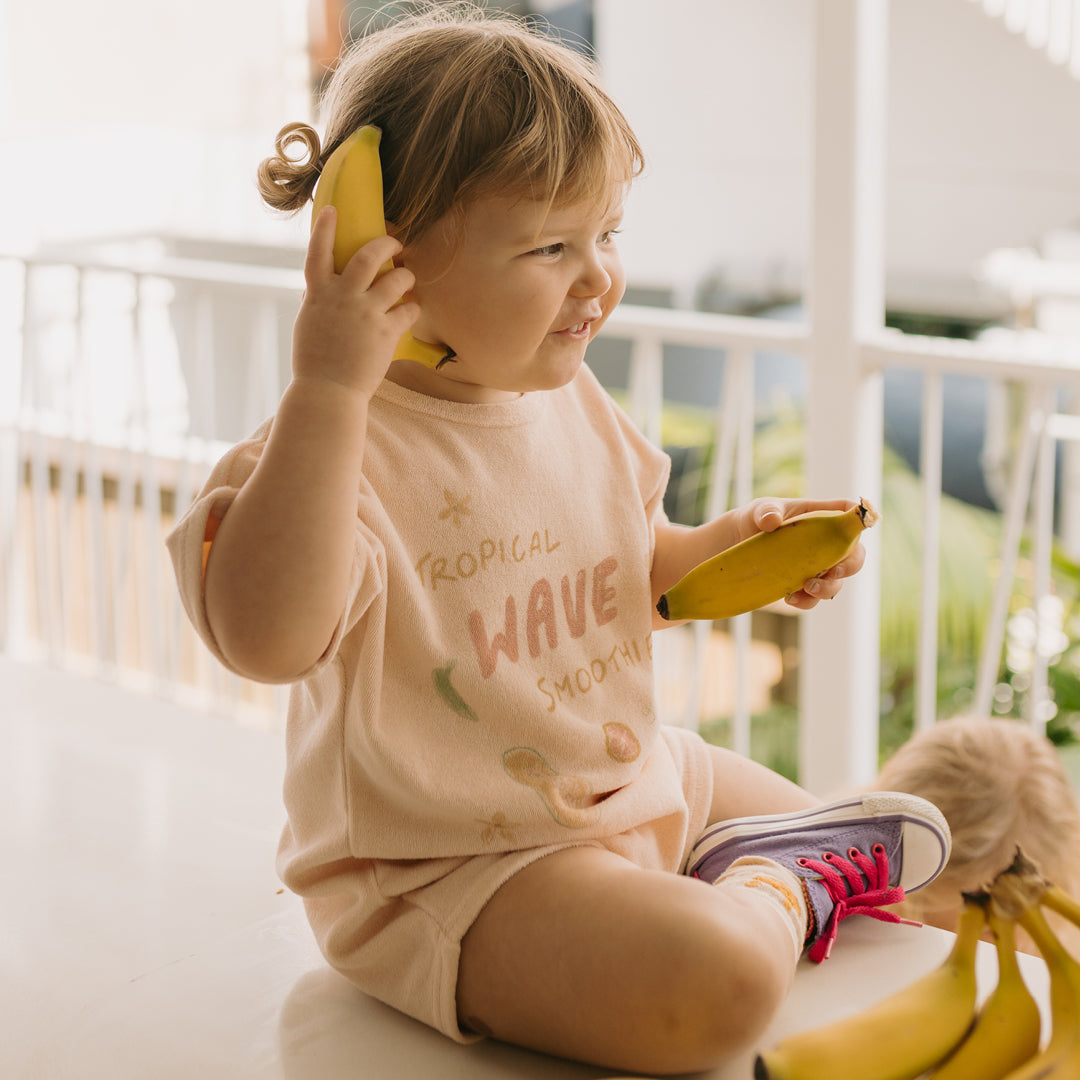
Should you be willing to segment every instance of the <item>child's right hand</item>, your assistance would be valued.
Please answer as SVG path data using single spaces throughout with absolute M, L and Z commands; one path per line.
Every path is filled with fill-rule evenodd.
M 402 249 L 400 242 L 389 236 L 380 236 L 362 247 L 350 260 L 340 275 L 334 272 L 333 247 L 337 216 L 333 206 L 322 209 L 312 230 L 304 269 L 306 287 L 293 332 L 292 366 L 294 378 L 321 379 L 372 396 L 390 365 L 396 344 L 419 316 L 419 305 L 402 299 L 415 282 L 412 272 L 399 266 L 378 277 L 382 266 Z

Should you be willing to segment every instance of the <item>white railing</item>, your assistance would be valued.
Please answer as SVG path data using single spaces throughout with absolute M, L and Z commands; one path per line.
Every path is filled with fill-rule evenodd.
M 276 723 L 280 694 L 225 675 L 198 646 L 181 612 L 162 543 L 169 524 L 189 503 L 211 464 L 236 434 L 225 437 L 213 425 L 232 408 L 245 412 L 241 434 L 271 412 L 282 388 L 282 324 L 299 302 L 300 273 L 166 258 L 125 266 L 121 261 L 55 256 L 4 260 L 0 312 L 3 356 L 11 358 L 0 405 L 0 649 L 17 654 L 35 653 L 199 702 L 225 712 L 250 711 L 259 723 Z M 1017 551 L 1032 490 L 1038 590 L 1048 590 L 1054 439 L 1075 438 L 1075 421 L 1053 414 L 1050 395 L 1056 387 L 1080 385 L 1080 345 L 1031 334 L 1008 334 L 980 343 L 918 337 L 883 331 L 859 347 L 863 378 L 890 368 L 916 369 L 925 375 L 922 418 L 923 554 L 918 665 L 918 723 L 932 723 L 936 714 L 938 571 L 942 433 L 949 421 L 942 408 L 942 379 L 949 374 L 977 375 L 1012 382 L 1026 389 L 1027 413 L 1012 470 L 998 584 L 977 684 L 977 707 L 989 713 Z M 717 437 L 708 485 L 709 515 L 750 499 L 754 472 L 754 357 L 764 351 L 807 358 L 811 337 L 805 324 L 623 305 L 612 317 L 603 334 L 630 342 L 629 412 L 659 444 L 665 344 L 714 348 L 724 355 L 724 378 L 713 408 Z M 688 666 L 674 679 L 688 689 L 669 719 L 696 726 L 709 673 L 705 661 L 710 626 L 696 624 Z M 731 626 L 736 658 L 733 746 L 749 752 L 750 616 L 741 616 Z M 177 336 L 190 343 L 178 400 L 160 389 L 166 368 L 177 366 Z M 230 306 L 233 340 L 248 342 L 249 355 L 222 355 L 222 310 Z M 1034 722 L 1046 693 L 1046 656 L 1037 658 Z M 222 372 L 232 372 L 231 402 L 221 402 Z M 841 660 L 826 678 L 848 679 Z M 802 724 L 829 725 L 828 717 L 802 717 Z M 177 305 L 186 313 L 181 323 L 166 321 Z M 661 649 L 660 665 L 676 661 Z
M 0 260 L 0 355 L 5 358 L 0 389 L 0 648 L 17 655 L 35 655 L 266 723 L 278 711 L 281 693 L 230 676 L 197 644 L 177 601 L 163 540 L 170 523 L 183 511 L 226 446 L 272 411 L 281 390 L 280 326 L 296 310 L 300 273 L 162 257 L 97 257 L 57 254 Z M 222 355 L 223 332 L 247 344 L 248 355 Z M 222 433 L 218 420 L 226 410 L 236 411 L 233 432 Z M 223 385 L 231 390 L 229 403 L 217 400 Z M 177 353 L 182 342 L 187 347 L 183 366 Z
M 1001 20 L 1011 32 L 1024 38 L 1033 49 L 1043 52 L 1052 63 L 1066 66 L 1074 77 L 1080 78 L 1080 0 L 972 0 L 990 16 Z

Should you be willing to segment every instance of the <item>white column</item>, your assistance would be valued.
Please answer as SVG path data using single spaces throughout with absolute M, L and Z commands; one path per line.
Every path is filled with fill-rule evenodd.
M 888 0 L 817 0 L 812 233 L 808 297 L 812 331 L 807 428 L 807 493 L 814 497 L 865 497 L 880 506 L 882 447 L 882 396 L 880 375 L 866 375 L 860 367 L 859 337 L 882 326 L 884 310 L 883 234 Z M 877 764 L 879 691 L 880 527 L 865 534 L 867 564 L 834 601 L 821 604 L 801 620 L 801 665 L 800 781 L 820 795 L 872 780 Z

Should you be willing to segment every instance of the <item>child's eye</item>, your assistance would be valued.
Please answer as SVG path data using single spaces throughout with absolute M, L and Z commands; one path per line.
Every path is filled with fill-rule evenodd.
M 600 242 L 605 244 L 614 242 L 615 237 L 623 230 L 616 228 L 607 231 L 601 235 Z
M 564 247 L 563 242 L 557 242 L 534 249 L 530 254 L 539 255 L 553 255 L 561 253 Z

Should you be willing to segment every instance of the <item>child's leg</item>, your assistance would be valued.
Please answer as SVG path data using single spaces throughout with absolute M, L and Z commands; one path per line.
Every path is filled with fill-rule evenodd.
M 667 1073 L 705 1068 L 743 1048 L 760 1033 L 786 995 L 808 930 L 812 960 L 827 956 L 840 921 L 856 913 L 896 919 L 880 909 L 936 877 L 949 857 L 949 829 L 940 811 L 920 798 L 896 793 L 869 793 L 824 805 L 767 770 L 719 752 L 712 815 L 722 823 L 707 828 L 690 855 L 691 878 L 641 868 L 606 850 L 587 847 L 556 852 L 520 871 L 496 892 L 462 941 L 457 996 L 462 1025 L 519 1044 L 610 1067 Z
M 761 897 L 762 889 L 707 884 L 680 875 L 643 869 L 604 849 L 585 847 L 559 851 L 530 865 L 501 886 L 462 941 L 457 998 L 462 1026 L 524 1046 L 612 1068 L 659 1073 L 685 1072 L 705 1068 L 750 1044 L 766 1025 L 790 988 L 799 949 L 793 946 L 792 916 Z
M 726 749 L 710 745 L 708 749 L 713 761 L 713 795 L 708 824 L 739 817 L 792 812 L 818 805 L 820 801 L 805 790 L 759 763 Z

